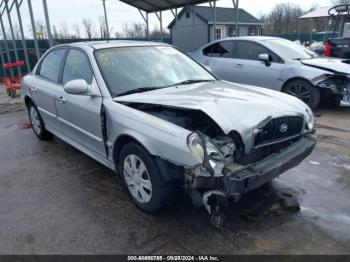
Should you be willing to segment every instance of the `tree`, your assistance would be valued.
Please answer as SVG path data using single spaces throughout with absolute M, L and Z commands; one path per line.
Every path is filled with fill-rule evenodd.
M 107 29 L 105 21 L 105 17 L 103 16 L 99 16 L 98 21 L 99 21 L 100 37 L 105 39 L 108 38 L 107 30 L 105 29 Z M 110 35 L 112 35 L 113 27 L 109 27 L 109 31 Z
M 134 23 L 127 24 L 129 23 L 124 23 L 123 26 L 123 33 L 122 33 L 125 38 L 142 38 L 146 37 L 146 26 L 142 23 L 132 22 Z
M 77 23 L 76 22 L 73 26 L 74 35 L 73 33 L 72 38 L 80 39 L 81 37 L 80 29 L 81 29 L 79 24 Z
M 264 31 L 267 33 L 279 34 L 288 33 L 296 33 L 298 30 L 298 17 L 302 16 L 305 12 L 298 6 L 290 3 L 283 3 L 276 5 L 270 13 L 266 15 L 262 15 L 260 18 L 264 25 Z
M 59 24 L 59 28 L 58 33 L 59 38 L 63 39 L 67 39 L 71 38 L 69 32 L 68 26 L 66 22 L 62 22 Z
M 88 18 L 85 18 L 82 20 L 83 28 L 88 39 L 92 39 L 94 35 L 95 27 L 93 23 L 92 19 Z

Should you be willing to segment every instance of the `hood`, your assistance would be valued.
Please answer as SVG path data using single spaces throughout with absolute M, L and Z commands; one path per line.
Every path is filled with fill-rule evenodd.
M 307 66 L 315 67 L 316 68 L 334 73 L 339 73 L 350 74 L 350 61 L 341 59 L 333 58 L 320 57 L 320 58 L 311 59 L 301 60 L 301 63 Z
M 253 130 L 263 121 L 270 117 L 305 115 L 308 108 L 304 103 L 294 97 L 278 92 L 258 87 L 231 83 L 224 81 L 218 81 L 214 82 L 209 82 L 161 89 L 114 98 L 113 100 L 117 102 L 124 102 L 154 104 L 180 108 L 201 110 L 213 119 L 227 135 L 232 131 L 237 131 L 242 137 L 243 141 L 252 138 Z

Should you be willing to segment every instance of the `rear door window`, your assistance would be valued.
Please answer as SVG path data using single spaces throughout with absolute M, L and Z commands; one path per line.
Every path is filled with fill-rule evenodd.
M 214 57 L 233 58 L 234 46 L 234 41 L 223 41 L 211 45 L 205 48 L 203 53 L 204 53 L 205 56 Z
M 66 50 L 65 48 L 59 48 L 61 49 L 56 49 L 47 54 L 43 60 L 42 60 L 38 74 L 42 77 L 54 82 L 59 83 L 60 73 Z

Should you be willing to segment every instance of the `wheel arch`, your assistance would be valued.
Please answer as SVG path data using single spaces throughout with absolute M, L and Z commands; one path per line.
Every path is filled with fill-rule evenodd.
M 122 134 L 115 139 L 113 146 L 113 150 L 112 154 L 114 160 L 115 170 L 118 171 L 118 175 L 120 176 L 120 157 L 122 149 L 128 144 L 132 142 L 136 143 L 140 146 L 152 157 L 153 157 L 156 164 L 164 181 L 168 181 L 177 180 L 183 177 L 184 172 L 183 167 L 174 164 L 162 158 L 151 153 L 151 151 L 135 137 L 129 134 Z
M 27 94 L 24 98 L 24 103 L 25 101 L 26 108 L 28 108 L 30 102 L 34 104 L 36 106 L 34 102 L 30 96 L 28 95 Z

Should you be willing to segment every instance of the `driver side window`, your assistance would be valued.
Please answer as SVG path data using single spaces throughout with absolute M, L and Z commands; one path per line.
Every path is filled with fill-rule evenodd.
M 85 80 L 88 84 L 92 84 L 93 74 L 88 58 L 80 51 L 75 49 L 71 49 L 68 54 L 66 60 L 63 72 L 62 82 L 65 84 L 70 81 L 73 80 L 81 79 Z

